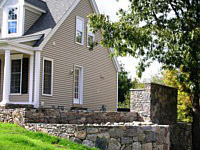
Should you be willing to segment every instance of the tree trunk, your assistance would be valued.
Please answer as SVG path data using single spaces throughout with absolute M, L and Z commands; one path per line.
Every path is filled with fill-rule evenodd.
M 192 138 L 193 150 L 200 150 L 200 113 L 199 98 L 199 94 L 197 89 L 192 99 L 193 111 L 192 115 L 193 115 L 192 131 Z

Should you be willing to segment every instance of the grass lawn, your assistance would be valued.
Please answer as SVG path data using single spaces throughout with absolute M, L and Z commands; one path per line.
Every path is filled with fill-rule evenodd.
M 80 145 L 70 141 L 45 134 L 41 133 L 36 133 L 28 131 L 16 125 L 8 124 L 4 124 L 0 123 L 0 150 L 95 150 L 97 149 L 93 148 L 92 149 L 82 145 Z

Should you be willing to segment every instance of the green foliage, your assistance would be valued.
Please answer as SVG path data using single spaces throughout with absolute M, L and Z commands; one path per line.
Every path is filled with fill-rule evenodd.
M 129 97 L 129 92 L 132 87 L 131 79 L 128 77 L 128 72 L 125 71 L 123 65 L 121 65 L 121 72 L 119 72 L 118 77 L 118 96 L 119 104 L 125 102 L 125 100 L 128 100 L 130 96 Z
M 190 94 L 186 92 L 184 92 L 184 88 L 182 88 L 187 86 L 185 82 L 185 85 L 181 84 L 180 83 L 177 79 L 177 74 L 180 72 L 177 70 L 165 70 L 163 73 L 164 78 L 163 79 L 163 80 L 166 85 L 174 87 L 178 89 L 178 121 L 188 122 L 192 122 L 191 110 L 192 106 L 190 99 Z
M 118 108 L 130 108 L 130 95 L 129 92 L 126 96 L 125 94 L 125 101 L 121 102 L 118 103 Z
M 200 48 L 199 44 L 200 38 L 200 0 L 129 0 L 131 3 L 129 7 L 129 10 L 125 11 L 121 9 L 118 13 L 119 17 L 119 21 L 115 22 L 111 22 L 108 16 L 100 14 L 93 14 L 89 16 L 90 21 L 90 25 L 95 33 L 98 29 L 102 32 L 102 37 L 100 44 L 105 47 L 114 49 L 113 55 L 119 56 L 125 56 L 130 55 L 140 59 L 138 66 L 138 76 L 141 77 L 146 68 L 155 60 L 162 64 L 162 69 L 176 70 L 180 70 L 176 77 L 183 89 L 181 90 L 189 94 L 192 105 L 192 110 L 193 122 L 192 126 L 193 136 L 193 149 L 198 150 L 200 141 L 200 105 L 199 101 L 200 97 Z
M 90 21 L 90 25 L 94 32 L 101 29 L 102 35 L 102 39 L 99 43 L 105 47 L 114 48 L 114 55 L 126 56 L 128 54 L 141 60 L 138 69 L 138 74 L 140 77 L 147 67 L 155 60 L 162 64 L 164 69 L 181 69 L 182 71 L 177 76 L 180 82 L 187 82 L 188 88 L 184 90 L 196 95 L 199 96 L 200 90 L 199 92 L 200 76 L 200 48 L 199 44 L 200 38 L 200 5 L 198 0 L 174 1 L 176 0 L 147 0 L 143 1 L 139 0 L 130 0 L 131 3 L 128 11 L 121 10 L 118 12 L 119 18 L 119 22 L 111 22 L 108 16 L 100 14 L 93 14 L 89 16 Z
M 16 125 L 4 124 L 0 123 L 0 149 L 3 150 L 95 150 L 95 148 L 92 148 L 92 149 L 82 145 L 77 144 L 67 140 L 41 133 L 34 133 L 26 130 Z

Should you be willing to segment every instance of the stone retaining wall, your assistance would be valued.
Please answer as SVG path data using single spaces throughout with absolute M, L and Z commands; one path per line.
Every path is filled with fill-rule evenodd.
M 177 122 L 177 89 L 170 87 L 152 83 L 146 83 L 144 89 L 137 89 L 131 90 L 131 97 L 130 104 L 131 112 L 137 112 L 143 121 L 149 121 L 157 124 L 161 124 L 165 125 L 174 124 Z
M 25 122 L 25 110 L 27 109 L 0 109 L 0 122 L 8 123 L 12 123 L 17 124 L 22 126 Z
M 78 125 L 56 124 L 26 124 L 25 128 L 32 131 L 40 131 L 48 134 L 65 138 L 69 139 L 78 143 L 84 144 L 90 147 L 96 147 L 102 150 L 170 150 L 170 137 L 169 126 L 159 125 L 145 125 L 145 123 L 141 123 L 137 122 L 137 123 L 128 124 L 124 125 L 115 124 L 111 125 Z
M 82 112 L 78 111 L 76 112 L 72 112 L 65 110 L 63 111 L 59 109 L 0 109 L 0 122 L 12 123 L 16 123 L 20 125 L 26 123 L 38 123 L 59 124 L 97 124 L 106 123 L 111 122 L 109 123 L 130 122 L 137 121 L 138 119 L 138 115 L 137 113 L 125 112 Z
M 192 148 L 192 128 L 191 124 L 185 123 L 178 123 L 174 125 L 170 125 L 170 140 L 171 146 L 170 150 L 191 150 Z

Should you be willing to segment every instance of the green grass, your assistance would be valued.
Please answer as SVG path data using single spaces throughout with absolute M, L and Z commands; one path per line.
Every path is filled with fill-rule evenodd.
M 68 140 L 59 138 L 58 137 L 50 136 L 49 135 L 37 132 L 31 132 L 23 128 L 16 125 L 8 124 L 4 124 L 0 123 L 0 150 L 95 150 L 97 149 L 93 148 L 92 149 L 82 145 L 77 144 Z

